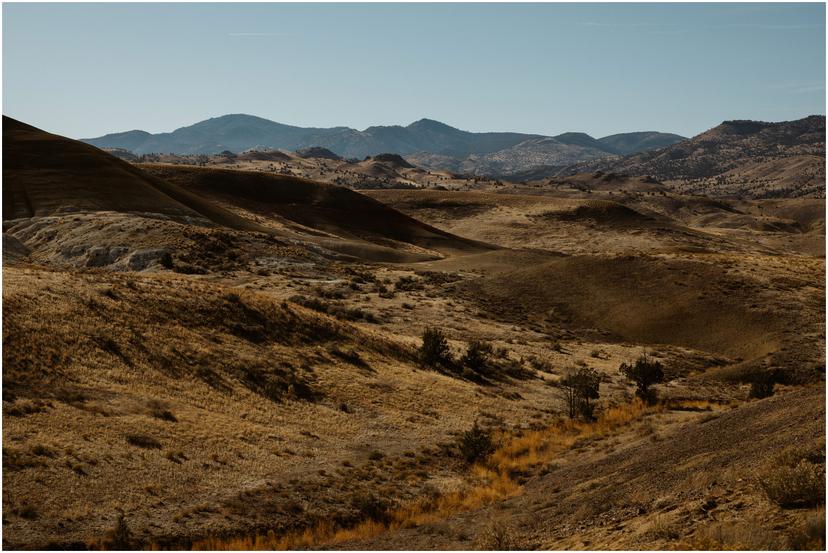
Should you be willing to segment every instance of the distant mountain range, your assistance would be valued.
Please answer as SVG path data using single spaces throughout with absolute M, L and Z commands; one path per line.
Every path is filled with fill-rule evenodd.
M 159 153 L 192 154 L 211 154 L 227 150 L 236 153 L 248 150 L 280 149 L 293 151 L 316 147 L 325 148 L 345 158 L 362 158 L 383 153 L 399 154 L 426 168 L 450 170 L 474 174 L 508 175 L 547 165 L 563 166 L 607 157 L 636 153 L 677 143 L 685 139 L 679 135 L 656 132 L 641 132 L 618 134 L 597 139 L 583 133 L 566 133 L 553 137 L 529 134 L 505 132 L 474 133 L 460 130 L 440 122 L 424 118 L 407 126 L 374 126 L 361 131 L 347 127 L 309 128 L 286 125 L 250 115 L 234 114 L 210 119 L 167 133 L 151 134 L 140 129 L 81 140 L 101 148 L 128 150 L 134 154 Z

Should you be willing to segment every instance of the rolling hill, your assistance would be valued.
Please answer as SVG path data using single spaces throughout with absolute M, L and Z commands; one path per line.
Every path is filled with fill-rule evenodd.
M 55 135 L 4 116 L 3 213 L 11 238 L 33 251 L 42 261 L 70 262 L 93 266 L 124 262 L 136 252 L 151 248 L 168 253 L 167 258 L 187 257 L 193 248 L 201 248 L 197 235 L 237 231 L 240 240 L 251 240 L 267 250 L 267 234 L 280 242 L 289 241 L 316 253 L 333 252 L 363 259 L 389 261 L 440 257 L 437 251 L 486 250 L 488 246 L 435 229 L 350 189 L 285 175 L 158 165 L 137 167 L 88 144 Z
M 663 181 L 681 181 L 679 191 L 700 194 L 762 198 L 779 196 L 825 197 L 825 117 L 815 115 L 794 121 L 774 123 L 738 120 L 729 121 L 687 140 L 657 150 L 638 153 L 623 158 L 601 159 L 578 164 L 563 170 L 562 175 L 601 170 L 634 175 L 649 175 Z

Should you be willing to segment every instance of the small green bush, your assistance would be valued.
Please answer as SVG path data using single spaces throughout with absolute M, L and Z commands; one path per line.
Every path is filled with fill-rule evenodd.
M 474 426 L 460 436 L 459 445 L 460 452 L 464 459 L 470 464 L 487 459 L 495 449 L 493 439 L 490 431 L 482 428 L 475 422 Z
M 652 404 L 656 402 L 657 396 L 650 386 L 663 382 L 664 378 L 663 368 L 660 362 L 652 359 L 645 354 L 638 358 L 634 364 L 630 365 L 622 363 L 619 369 L 622 374 L 628 379 L 636 384 L 636 395 L 646 402 Z
M 594 405 L 591 400 L 598 400 L 601 375 L 594 369 L 584 367 L 569 373 L 559 382 L 559 387 L 564 396 L 568 412 L 570 418 L 580 417 L 589 422 L 594 419 Z
M 482 374 L 488 372 L 490 357 L 492 353 L 492 347 L 487 343 L 479 341 L 473 341 L 468 344 L 467 351 L 461 359 L 462 365 L 477 373 Z
M 422 344 L 419 352 L 419 356 L 422 363 L 427 366 L 434 367 L 440 365 L 448 365 L 451 361 L 451 356 L 447 340 L 444 334 L 441 330 L 434 328 L 426 328 L 422 336 Z

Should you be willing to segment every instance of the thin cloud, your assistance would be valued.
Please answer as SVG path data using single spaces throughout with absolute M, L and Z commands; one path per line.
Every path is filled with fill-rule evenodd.
M 292 35 L 282 33 L 260 32 L 232 32 L 227 34 L 228 36 L 235 37 L 288 37 Z
M 825 90 L 825 83 L 817 81 L 809 81 L 793 81 L 777 83 L 764 87 L 770 90 L 775 90 L 782 91 L 793 94 L 802 94 L 814 92 L 820 92 Z
M 787 91 L 793 94 L 802 94 L 814 92 L 820 92 L 825 90 L 825 85 L 807 85 L 805 86 L 792 86 L 787 88 Z
M 802 30 L 823 28 L 825 25 L 817 24 L 795 24 L 791 25 L 787 24 L 769 24 L 747 23 L 734 23 L 711 27 L 712 28 L 747 28 L 763 30 Z
M 739 23 L 730 23 L 732 24 L 712 25 L 708 25 L 696 27 L 684 27 L 671 29 L 657 30 L 649 31 L 653 34 L 663 34 L 684 33 L 696 31 L 711 31 L 734 30 L 741 29 L 763 31 L 794 31 L 825 28 L 822 24 L 797 25 L 773 24 Z
M 656 23 L 634 22 L 625 23 L 611 22 L 600 22 L 590 21 L 581 23 L 582 26 L 609 28 L 613 27 L 622 28 L 632 28 L 655 27 L 674 27 L 674 24 Z
M 610 22 L 588 21 L 579 24 L 583 26 L 597 28 L 632 28 L 642 29 L 651 34 L 674 34 L 698 31 L 709 31 L 743 29 L 751 29 L 769 31 L 792 31 L 824 28 L 824 24 L 774 24 L 752 23 L 732 23 L 717 25 L 710 25 L 690 26 L 677 24 L 638 22 Z

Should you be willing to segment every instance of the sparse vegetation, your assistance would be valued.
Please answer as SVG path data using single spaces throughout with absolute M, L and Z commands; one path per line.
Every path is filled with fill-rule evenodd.
M 387 523 L 390 519 L 389 512 L 391 505 L 389 502 L 370 493 L 366 494 L 359 494 L 352 499 L 352 505 L 360 514 L 360 519 L 373 521 L 381 523 Z
M 824 453 L 809 454 L 801 450 L 794 449 L 774 457 L 758 479 L 759 484 L 769 500 L 783 508 L 797 508 L 824 505 L 825 501 L 825 460 Z
M 504 520 L 500 519 L 496 519 L 489 522 L 477 538 L 475 544 L 477 549 L 487 551 L 508 551 L 520 549 L 511 526 Z
M 758 521 L 754 520 L 742 521 L 744 522 L 735 521 L 714 523 L 697 530 L 693 537 L 678 546 L 678 549 L 717 551 L 745 550 L 762 551 L 783 549 L 786 545 L 781 538 L 770 531 Z
M 651 537 L 658 540 L 674 541 L 679 538 L 679 533 L 674 522 L 673 522 L 664 515 L 655 515 L 646 531 L 646 534 Z
M 811 200 L 751 202 L 684 197 L 657 180 L 603 173 L 514 183 L 429 173 L 445 190 L 417 190 L 426 177 L 413 168 L 390 178 L 359 175 L 361 161 L 301 162 L 286 152 L 244 152 L 234 156 L 152 154 L 157 166 L 106 165 L 95 148 L 80 149 L 6 158 L 29 167 L 4 166 L 4 203 L 15 215 L 4 224 L 3 318 L 4 544 L 8 549 L 98 547 L 278 549 L 362 548 L 654 548 L 698 543 L 723 547 L 820 547 L 825 457 L 808 441 L 824 434 L 824 315 L 818 300 L 824 293 L 824 202 Z M 80 157 L 110 174 L 99 187 L 82 167 L 34 175 L 33 159 L 63 164 Z M 410 190 L 354 192 L 293 177 L 299 175 L 390 188 L 405 180 Z M 748 380 L 758 367 L 779 372 L 769 384 Z M 656 349 L 621 372 L 612 369 L 646 348 Z M 809 447 L 776 460 L 769 453 L 798 443 Z M 766 401 L 745 401 L 747 383 L 755 397 L 780 396 Z M 4 132 L 4 148 L 14 146 L 17 134 Z M 547 522 L 535 525 L 524 514 L 535 513 Z M 266 528 L 264 535 L 233 537 Z M 115 520 L 115 506 L 129 510 Z
M 461 360 L 462 365 L 479 374 L 485 374 L 489 369 L 490 357 L 492 353 L 492 348 L 490 344 L 480 341 L 473 341 L 468 344 L 467 349 Z
M 803 522 L 789 533 L 788 540 L 788 548 L 792 550 L 799 551 L 809 550 L 814 551 L 824 551 L 826 547 L 826 517 L 825 508 L 823 507 L 807 513 Z
M 594 405 L 593 401 L 599 398 L 600 375 L 596 370 L 588 368 L 582 368 L 571 371 L 559 381 L 559 386 L 564 398 L 569 418 L 581 417 L 585 420 L 590 421 L 594 419 Z
M 422 363 L 427 366 L 432 367 L 437 367 L 443 365 L 451 364 L 451 355 L 447 339 L 442 331 L 436 328 L 429 327 L 425 329 L 422 335 L 422 344 L 419 351 L 419 356 Z
M 155 438 L 151 436 L 143 434 L 130 434 L 126 436 L 127 443 L 137 447 L 148 449 L 159 449 L 162 447 L 160 442 Z
M 658 400 L 655 392 L 652 388 L 653 385 L 663 382 L 664 378 L 664 371 L 661 363 L 645 354 L 640 357 L 631 365 L 622 362 L 619 370 L 626 378 L 635 383 L 637 396 L 646 402 L 653 404 Z
M 759 371 L 751 377 L 750 398 L 762 399 L 773 395 L 776 377 L 775 372 L 769 371 Z
M 132 533 L 128 526 L 124 513 L 119 512 L 117 515 L 115 525 L 106 535 L 102 544 L 105 549 L 125 551 L 132 550 L 135 546 Z
M 401 276 L 395 284 L 395 291 L 413 291 L 418 290 L 423 288 L 422 283 L 419 279 L 409 276 Z
M 316 298 L 309 298 L 299 295 L 290 297 L 290 301 L 316 311 L 327 314 L 342 320 L 351 321 L 363 321 L 369 323 L 378 323 L 376 316 L 372 313 L 359 308 L 351 308 L 338 303 L 322 301 Z
M 472 428 L 464 432 L 461 436 L 458 443 L 460 452 L 465 461 L 470 464 L 486 460 L 495 448 L 491 432 L 482 428 L 476 421 Z

